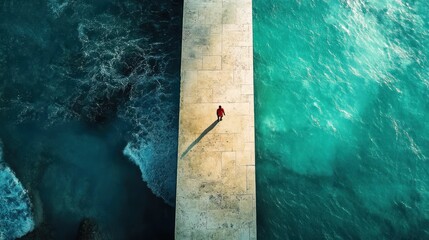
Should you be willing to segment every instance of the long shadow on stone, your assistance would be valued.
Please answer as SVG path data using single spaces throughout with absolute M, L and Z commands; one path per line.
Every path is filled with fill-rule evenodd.
M 191 143 L 188 147 L 181 155 L 180 159 L 181 159 L 186 156 L 189 151 L 197 144 L 201 141 L 201 139 L 211 131 L 219 122 L 216 119 L 211 125 L 204 130 L 198 138 Z

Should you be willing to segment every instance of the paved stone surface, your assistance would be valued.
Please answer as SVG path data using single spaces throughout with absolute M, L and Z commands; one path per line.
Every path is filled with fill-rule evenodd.
M 176 239 L 256 239 L 256 212 L 255 179 L 253 65 L 252 14 L 252 0 L 184 0 L 181 84 L 181 91 L 178 160 L 177 195 L 176 206 Z M 220 104 L 225 109 L 226 115 L 223 121 L 216 123 L 216 110 Z

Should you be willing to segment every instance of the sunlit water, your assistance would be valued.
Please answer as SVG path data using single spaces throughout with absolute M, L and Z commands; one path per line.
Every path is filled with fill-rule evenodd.
M 8 203 L 0 206 L 0 239 L 13 239 L 34 228 L 42 239 L 74 239 L 80 219 L 92 216 L 113 239 L 172 239 L 175 210 L 167 204 L 173 205 L 175 196 L 177 120 L 179 84 L 181 1 L 147 1 L 5 0 L 0 3 L 0 136 L 4 152 L 0 161 L 0 201 Z M 256 108 L 258 238 L 263 239 L 429 239 L 429 126 L 429 101 L 427 97 L 429 85 L 429 2 L 422 0 L 387 1 L 383 0 L 356 1 L 256 0 L 254 6 L 255 74 Z
M 260 239 L 429 239 L 429 97 L 429 0 L 387 0 L 352 1 L 344 0 L 255 0 L 254 5 L 254 15 L 257 169 L 257 197 L 258 235 Z
M 75 239 L 79 223 L 85 217 L 93 218 L 111 239 L 171 239 L 173 235 L 176 165 L 181 25 L 182 1 L 166 0 L 157 1 L 115 0 L 78 1 L 74 0 L 2 0 L 0 4 L 0 138 L 3 143 L 4 154 L 0 163 L 0 239 L 12 239 L 23 235 L 33 228 L 40 239 Z

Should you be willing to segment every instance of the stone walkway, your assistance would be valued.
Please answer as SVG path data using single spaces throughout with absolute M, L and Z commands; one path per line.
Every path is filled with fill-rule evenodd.
M 176 239 L 256 239 L 256 219 L 254 121 L 253 60 L 252 25 L 252 0 L 184 0 L 181 84 L 177 190 L 176 211 Z M 216 110 L 220 104 L 225 109 L 226 115 L 221 123 L 216 121 Z

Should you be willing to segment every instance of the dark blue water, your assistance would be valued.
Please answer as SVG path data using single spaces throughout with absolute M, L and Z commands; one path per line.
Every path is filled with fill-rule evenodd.
M 0 174 L 5 179 L 16 179 L 15 183 L 7 185 L 2 179 L 0 191 L 12 195 L 8 200 L 17 204 L 0 210 L 9 217 L 0 219 L 0 239 L 11 239 L 21 236 L 34 225 L 33 235 L 43 239 L 75 239 L 79 224 L 83 218 L 93 218 L 105 236 L 115 239 L 172 239 L 174 229 L 174 209 L 176 169 L 176 161 L 182 2 L 173 0 L 150 1 L 140 0 L 115 1 L 59 0 L 12 1 L 5 0 L 0 3 L 0 138 L 3 143 L 3 163 Z M 20 215 L 23 223 L 11 224 L 8 219 L 18 219 Z M 26 207 L 26 196 L 31 200 L 30 208 Z M 13 210 L 21 207 L 20 214 Z
M 255 89 L 256 151 L 258 238 L 265 239 L 429 239 L 429 99 L 429 0 L 254 0 Z

